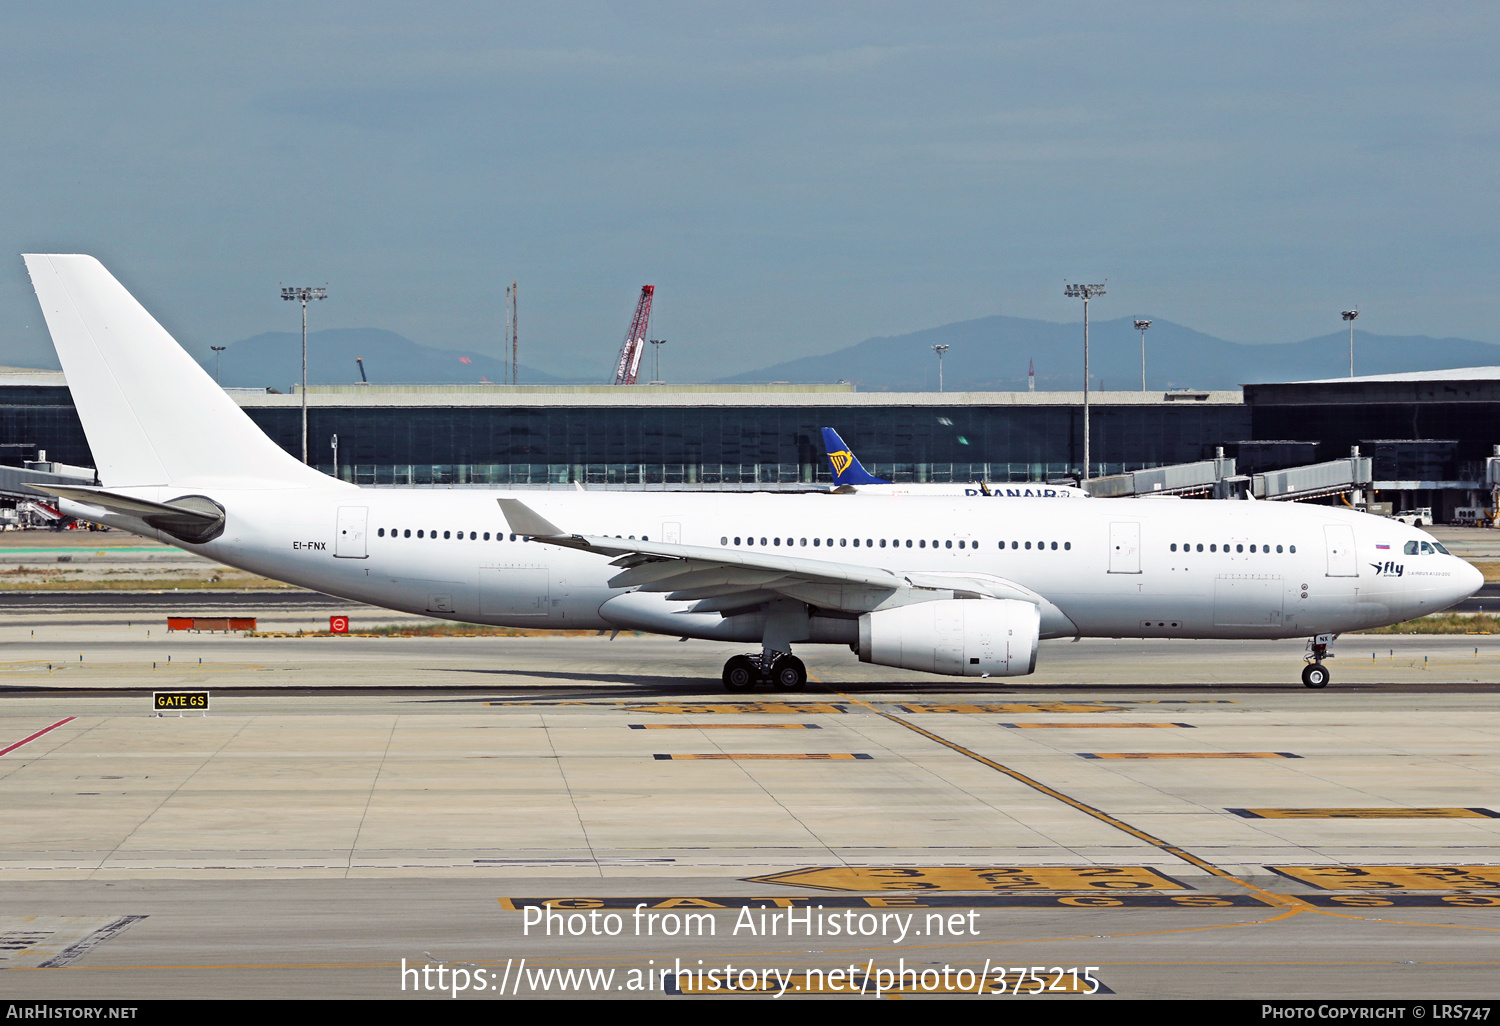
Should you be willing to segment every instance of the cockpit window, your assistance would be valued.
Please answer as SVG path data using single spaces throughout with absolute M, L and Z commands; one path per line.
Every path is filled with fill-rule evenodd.
M 1428 542 L 1424 541 L 1420 543 L 1421 554 L 1434 554 L 1434 549 Z
M 1414 555 L 1418 554 L 1418 542 L 1414 540 L 1406 542 L 1403 551 L 1407 555 Z
M 1432 544 L 1435 549 L 1440 553 L 1446 555 L 1452 555 L 1441 543 L 1434 541 Z

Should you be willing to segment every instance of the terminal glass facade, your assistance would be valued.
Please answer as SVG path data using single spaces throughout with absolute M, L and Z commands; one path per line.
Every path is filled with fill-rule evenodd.
M 860 407 L 496 407 L 323 408 L 310 411 L 309 438 L 314 462 L 332 472 L 331 436 L 339 435 L 339 477 L 364 484 L 778 484 L 827 482 L 830 476 L 821 436 L 822 426 L 834 426 L 872 473 L 900 482 L 1061 480 L 1081 471 L 1082 410 L 1071 406 L 883 407 L 876 399 Z M 1241 405 L 1095 407 L 1091 443 L 1094 476 L 1211 457 L 1215 445 L 1247 435 L 1250 415 Z M 300 451 L 300 415 L 295 409 L 250 409 L 251 417 L 288 451 Z
M 335 470 L 331 436 L 339 436 L 338 477 L 363 484 L 416 485 L 471 484 L 780 485 L 828 482 L 830 475 L 821 435 L 823 425 L 836 428 L 871 473 L 899 482 L 1042 481 L 1076 477 L 1082 468 L 1082 409 L 1071 404 L 907 406 L 882 404 L 879 394 L 869 394 L 858 405 L 696 406 L 445 406 L 441 405 L 313 407 L 309 412 L 310 461 L 330 474 Z M 1092 408 L 1092 476 L 1208 458 L 1216 445 L 1250 437 L 1250 411 L 1240 404 L 1172 403 Z M 69 392 L 61 386 L 2 386 L 0 395 L 0 462 L 16 464 L 46 450 L 50 459 L 79 466 L 95 465 Z M 295 456 L 301 453 L 300 409 L 290 404 L 283 407 L 246 407 L 246 412 L 273 440 Z

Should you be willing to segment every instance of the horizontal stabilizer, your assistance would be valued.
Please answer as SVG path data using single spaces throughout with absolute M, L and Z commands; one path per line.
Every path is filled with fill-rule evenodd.
M 192 543 L 201 543 L 211 540 L 223 532 L 226 512 L 218 504 L 203 496 L 188 495 L 164 504 L 91 487 L 30 484 L 28 489 L 101 509 L 111 513 L 135 518 L 180 540 Z

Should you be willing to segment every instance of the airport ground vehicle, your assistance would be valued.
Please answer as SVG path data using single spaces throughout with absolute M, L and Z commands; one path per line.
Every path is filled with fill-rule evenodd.
M 1414 527 L 1425 527 L 1430 526 L 1434 523 L 1432 510 L 1429 506 L 1416 508 L 1397 512 L 1390 518 Z
M 272 443 L 95 258 L 78 255 L 30 255 L 27 266 L 98 466 L 99 486 L 46 486 L 68 515 L 150 536 L 221 562 L 361 602 L 468 622 L 545 628 L 626 629 L 759 645 L 758 651 L 730 658 L 722 672 L 725 687 L 801 687 L 808 677 L 793 645 L 846 644 L 871 663 L 954 676 L 1019 676 L 1033 672 L 1041 639 L 1074 637 L 1273 638 L 1312 636 L 1303 684 L 1326 686 L 1328 645 L 1341 631 L 1400 621 L 1444 608 L 1481 587 L 1481 574 L 1420 531 L 1350 510 L 1285 503 L 1018 499 L 1003 504 L 918 494 L 900 501 L 851 502 L 829 493 L 572 493 L 363 489 L 311 469 Z

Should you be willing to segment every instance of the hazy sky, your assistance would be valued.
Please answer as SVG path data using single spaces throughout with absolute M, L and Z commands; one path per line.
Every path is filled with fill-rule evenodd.
M 383 326 L 435 347 L 498 351 L 505 283 L 520 281 L 522 361 L 553 373 L 609 372 L 641 283 L 658 285 L 652 336 L 669 338 L 662 369 L 670 380 L 706 378 L 991 312 L 1068 321 L 1081 315 L 1061 294 L 1063 278 L 1110 281 L 1095 316 L 1160 315 L 1235 341 L 1290 341 L 1339 329 L 1338 309 L 1357 302 L 1367 330 L 1500 340 L 1496 233 L 1500 6 L 1477 3 L 1036 4 L 326 3 L 219 5 L 134 2 L 0 4 L 0 364 L 52 360 L 19 252 L 95 253 L 191 349 L 298 324 L 277 285 L 327 283 L 332 298 L 314 308 L 314 327 Z

